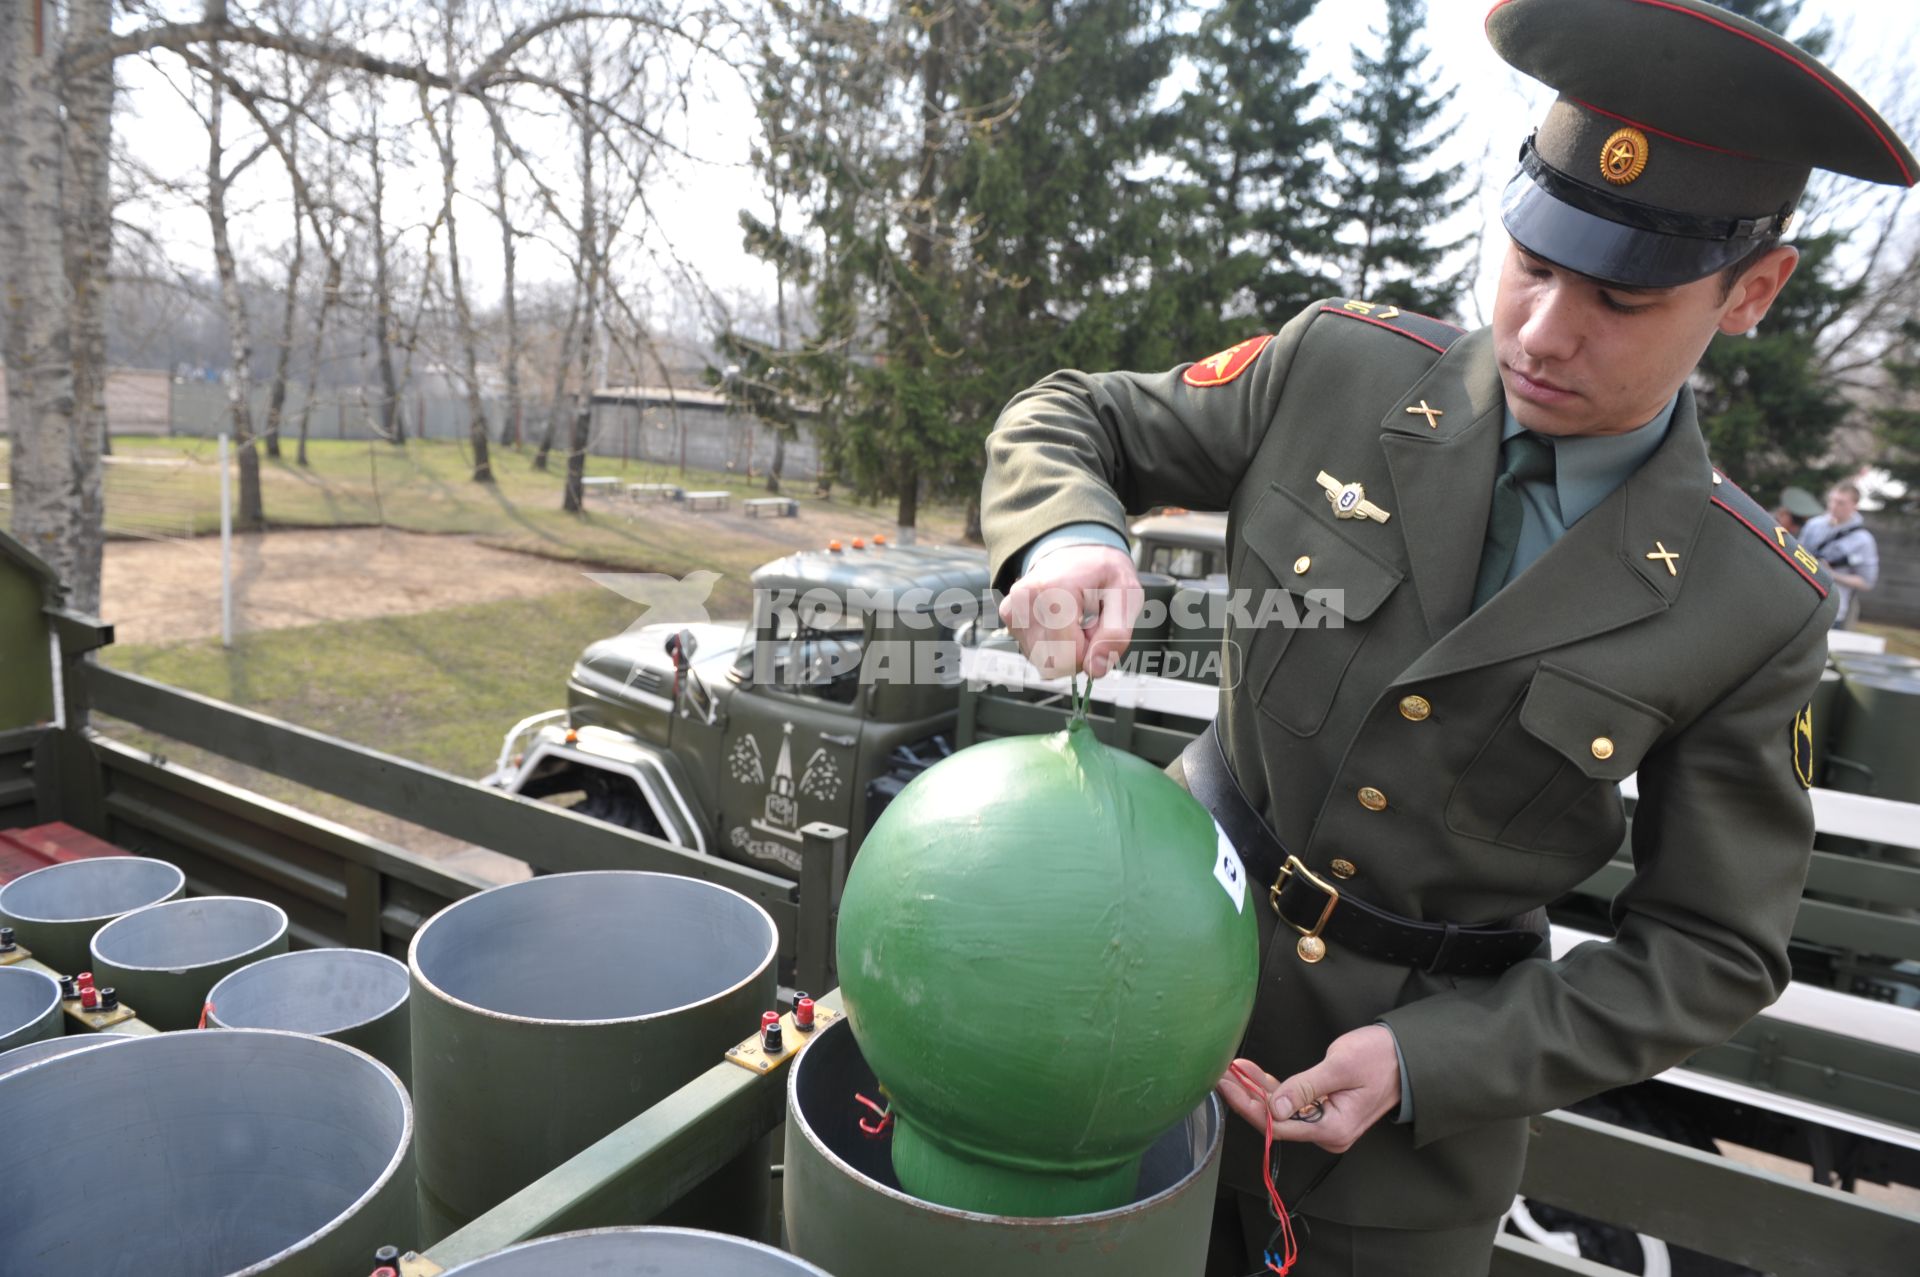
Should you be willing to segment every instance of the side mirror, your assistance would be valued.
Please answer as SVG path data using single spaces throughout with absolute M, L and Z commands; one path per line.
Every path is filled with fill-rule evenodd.
M 677 670 L 683 671 L 687 670 L 697 649 L 697 641 L 691 630 L 682 630 L 666 638 L 665 651 L 672 660 Z

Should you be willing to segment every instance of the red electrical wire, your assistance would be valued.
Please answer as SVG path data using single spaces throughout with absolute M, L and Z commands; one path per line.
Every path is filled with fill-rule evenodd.
M 1290 1216 L 1277 1190 L 1272 1176 L 1274 1131 L 1274 1121 L 1270 1097 L 1236 1063 L 1230 1065 L 1231 1074 L 1253 1095 L 1258 1098 L 1266 1115 L 1262 1171 L 1271 1209 L 1279 1224 L 1278 1231 L 1282 1244 L 1282 1252 L 1277 1266 L 1270 1250 L 1263 1253 L 1262 1262 L 1268 1272 L 1286 1277 L 1299 1259 L 1299 1248 L 1291 1226 Z
M 892 1116 L 889 1105 L 883 1106 L 863 1094 L 856 1093 L 854 1099 L 877 1115 L 877 1123 L 864 1118 L 859 1119 L 859 1128 L 871 1138 L 878 1138 L 886 1132 L 892 1123 Z

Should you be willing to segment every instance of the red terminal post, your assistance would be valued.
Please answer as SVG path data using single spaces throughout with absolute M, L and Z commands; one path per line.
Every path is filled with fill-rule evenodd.
M 861 538 L 856 537 L 852 541 L 852 549 L 859 550 L 866 548 L 865 541 Z
M 796 997 L 794 1008 L 794 1027 L 801 1032 L 810 1032 L 815 1026 L 815 1004 L 813 999 L 804 995 Z
M 94 988 L 94 977 L 92 972 L 81 972 L 77 977 L 78 987 L 84 992 Z
M 883 534 L 875 534 L 872 540 L 873 545 L 877 548 L 884 547 L 887 543 L 887 537 Z
M 761 1032 L 763 1049 L 770 1055 L 782 1052 L 784 1048 L 779 1012 L 770 1010 L 763 1013 Z
M 80 1000 L 82 1009 L 91 1012 L 99 1009 L 99 995 L 96 989 L 90 985 L 82 987 L 80 991 Z

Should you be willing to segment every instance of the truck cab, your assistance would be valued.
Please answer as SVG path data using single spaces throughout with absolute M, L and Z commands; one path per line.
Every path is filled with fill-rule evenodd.
M 799 874 L 802 827 L 822 821 L 845 828 L 855 844 L 905 782 L 949 753 L 961 695 L 956 631 L 977 619 L 988 591 L 987 561 L 979 550 L 893 545 L 879 539 L 791 554 L 753 573 L 754 614 L 745 622 L 642 626 L 588 646 L 568 675 L 566 707 L 524 720 L 509 732 L 489 784 L 534 798 L 583 793 L 574 809 L 700 851 L 790 876 Z

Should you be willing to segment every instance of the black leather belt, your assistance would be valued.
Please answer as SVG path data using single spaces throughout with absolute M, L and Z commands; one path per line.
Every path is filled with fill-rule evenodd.
M 1468 926 L 1407 918 L 1374 906 L 1318 875 L 1289 852 L 1247 800 L 1225 759 L 1216 724 L 1196 738 L 1183 752 L 1182 763 L 1190 793 L 1206 806 L 1237 849 L 1252 881 L 1270 883 L 1269 901 L 1278 916 L 1300 934 L 1295 948 L 1308 962 L 1320 961 L 1328 941 L 1373 958 L 1419 968 L 1438 974 L 1492 976 L 1536 952 L 1545 936 L 1533 927 Z

